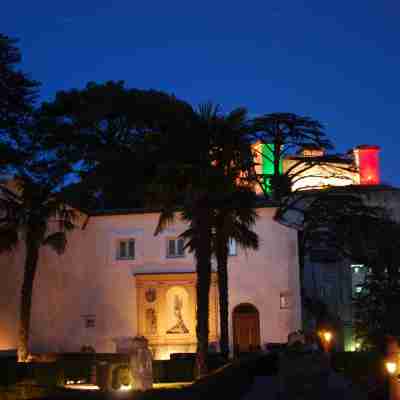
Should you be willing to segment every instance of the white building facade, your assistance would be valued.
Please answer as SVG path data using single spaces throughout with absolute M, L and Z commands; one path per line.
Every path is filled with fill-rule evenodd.
M 30 348 L 34 352 L 77 352 L 84 346 L 91 346 L 98 352 L 116 352 L 125 338 L 140 335 L 147 337 L 156 359 L 166 359 L 173 352 L 194 352 L 196 347 L 195 319 L 196 305 L 196 285 L 195 262 L 192 254 L 182 250 L 182 244 L 177 237 L 187 228 L 177 215 L 176 222 L 158 236 L 154 236 L 159 214 L 135 210 L 131 212 L 116 212 L 83 217 L 80 226 L 69 234 L 67 248 L 64 254 L 58 255 L 48 247 L 41 248 L 38 271 L 35 279 L 32 308 Z M 301 312 L 300 285 L 296 231 L 279 224 L 272 219 L 276 210 L 269 206 L 257 210 L 259 216 L 255 228 L 261 245 L 258 251 L 244 250 L 231 242 L 228 271 L 229 275 L 229 323 L 231 347 L 244 351 L 273 342 L 286 342 L 288 333 L 301 328 Z M 17 339 L 18 311 L 23 271 L 23 246 L 11 252 L 0 255 L 0 262 L 4 271 L 0 286 L 0 350 L 16 348 Z M 219 343 L 218 278 L 213 274 L 210 296 L 210 343 Z

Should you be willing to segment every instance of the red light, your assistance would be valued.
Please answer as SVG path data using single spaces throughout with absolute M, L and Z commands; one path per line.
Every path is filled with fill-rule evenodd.
M 380 147 L 376 146 L 372 146 L 362 145 L 364 146 L 359 146 L 355 149 L 356 161 L 358 168 L 359 168 L 360 182 L 361 185 L 378 185 L 380 182 L 379 154 Z

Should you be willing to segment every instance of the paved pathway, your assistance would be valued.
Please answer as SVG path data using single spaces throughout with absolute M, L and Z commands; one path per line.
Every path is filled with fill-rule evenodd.
M 367 400 L 367 395 L 363 393 L 350 382 L 338 374 L 332 372 L 328 377 L 327 381 L 322 390 L 311 390 L 312 396 L 313 399 L 334 400 Z M 293 398 L 279 394 L 279 384 L 277 376 L 257 376 L 250 390 L 246 395 L 242 397 L 242 400 L 260 400 L 264 399 L 273 400 L 296 400 Z

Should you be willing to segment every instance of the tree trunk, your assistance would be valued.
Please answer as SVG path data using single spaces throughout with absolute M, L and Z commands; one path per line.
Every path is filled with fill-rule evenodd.
M 26 244 L 26 249 L 24 273 L 20 303 L 20 312 L 19 331 L 17 352 L 18 354 L 18 362 L 26 362 L 29 354 L 28 347 L 30 328 L 31 310 L 33 287 L 35 274 L 36 272 L 39 255 L 39 246 L 37 242 L 29 238 L 30 235 L 27 235 Z
M 208 345 L 209 333 L 209 293 L 211 277 L 211 220 L 208 209 L 203 209 L 199 211 L 197 224 L 199 231 L 199 237 L 195 251 L 196 258 L 197 280 L 196 293 L 197 291 L 197 310 L 196 315 L 197 323 L 196 327 L 197 343 L 197 358 L 196 363 L 197 369 L 197 373 L 200 377 L 208 373 L 207 363 Z
M 230 239 L 221 233 L 221 237 L 218 232 L 218 226 L 217 229 L 217 244 L 216 253 L 218 277 L 219 298 L 220 320 L 220 351 L 225 358 L 228 358 L 229 354 L 229 313 L 228 309 L 229 305 L 228 290 L 228 272 L 227 268 L 228 260 L 228 239 Z

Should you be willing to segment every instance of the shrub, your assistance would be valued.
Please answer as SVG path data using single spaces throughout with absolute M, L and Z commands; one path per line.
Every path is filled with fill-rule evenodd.
M 331 361 L 333 369 L 348 378 L 355 383 L 367 389 L 369 393 L 377 391 L 384 391 L 386 376 L 383 363 L 383 355 L 376 352 L 337 352 L 332 354 Z
M 208 398 L 212 399 L 217 398 L 226 398 L 230 400 L 238 400 L 242 398 L 244 394 L 248 391 L 253 381 L 254 375 L 254 368 L 252 367 L 258 358 L 258 357 L 250 357 L 246 360 L 242 361 L 235 361 L 219 369 L 197 381 L 192 385 L 179 389 L 174 389 L 152 390 L 145 392 L 137 397 L 136 400 L 150 400 L 154 399 L 161 400 L 198 400 Z
M 153 379 L 154 383 L 158 383 L 177 382 L 189 382 L 194 380 L 194 370 L 195 360 L 192 358 L 178 358 L 170 360 L 153 360 Z
M 0 360 L 0 386 L 10 386 L 16 384 L 17 380 L 16 359 L 16 357 L 1 357 Z
M 116 364 L 111 366 L 111 388 L 115 390 L 119 389 L 122 385 L 132 385 L 133 383 L 132 375 L 131 374 L 129 364 Z
M 64 377 L 66 381 L 70 380 L 74 381 L 83 380 L 89 383 L 92 371 L 92 367 L 95 365 L 96 359 L 96 355 L 91 353 L 65 353 L 59 356 L 58 362 L 64 372 Z
M 64 376 L 63 369 L 60 363 L 56 362 L 51 363 L 17 363 L 17 382 L 26 381 L 31 381 L 38 385 L 47 386 L 53 386 L 62 385 L 64 382 Z

